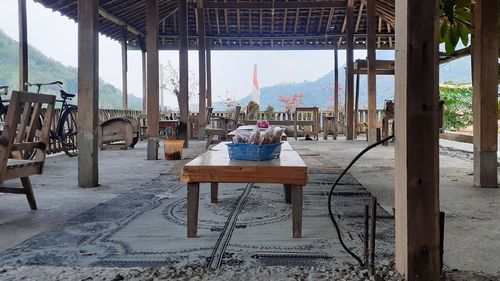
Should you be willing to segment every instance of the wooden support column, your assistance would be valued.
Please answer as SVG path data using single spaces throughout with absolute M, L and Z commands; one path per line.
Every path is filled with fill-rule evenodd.
M 357 63 L 358 65 L 356 76 L 355 96 L 355 100 L 354 119 L 354 126 L 353 135 L 354 139 L 357 139 L 358 132 L 359 114 L 359 94 L 360 76 L 360 72 L 359 63 Z
M 28 53 L 27 30 L 27 23 L 26 4 L 26 0 L 18 0 L 18 16 L 19 38 L 19 87 L 18 89 L 22 91 L 27 89 L 27 85 L 26 87 L 25 84 L 28 80 Z
M 147 59 L 147 120 L 148 124 L 147 129 L 148 138 L 147 155 L 147 160 L 158 160 L 159 128 L 159 63 L 158 40 L 158 0 L 146 0 L 146 27 L 147 33 L 146 37 Z
M 211 40 L 207 40 L 206 51 L 206 68 L 207 72 L 206 75 L 207 79 L 206 81 L 207 89 L 206 93 L 207 101 L 207 107 L 212 107 L 212 90 L 211 71 L 211 48 L 210 50 L 211 44 Z
M 198 0 L 197 5 L 198 13 L 197 11 L 198 21 L 198 42 L 199 64 L 199 138 L 203 139 L 205 138 L 206 98 L 206 53 L 205 30 L 205 11 L 203 7 L 204 0 Z
M 497 95 L 498 79 L 497 6 L 497 0 L 479 0 L 475 2 L 474 11 L 474 18 L 475 22 L 473 55 L 474 66 L 473 81 L 474 94 L 473 99 L 473 136 L 474 158 L 474 185 L 478 187 L 483 187 L 487 188 L 498 187 L 497 180 L 497 142 L 498 120 Z
M 334 122 L 334 132 L 333 139 L 336 140 L 338 135 L 338 131 L 339 113 L 339 84 L 338 78 L 339 80 L 338 61 L 338 51 L 336 47 L 334 50 L 334 117 L 335 115 Z
M 184 140 L 184 146 L 188 148 L 188 132 L 189 110 L 189 80 L 188 57 L 188 9 L 186 0 L 178 0 L 179 6 L 179 81 L 179 85 L 180 95 L 178 99 L 179 103 L 180 116 L 179 139 Z
M 127 111 L 128 107 L 128 98 L 127 79 L 127 73 L 128 69 L 127 62 L 128 61 L 127 54 L 127 26 L 122 26 L 122 36 L 121 40 L 122 54 L 122 109 Z
M 439 213 L 439 134 L 438 47 L 438 21 L 437 14 L 439 1 L 433 0 L 410 1 L 404 0 L 396 0 L 396 22 L 395 99 L 396 140 L 395 145 L 395 181 L 396 267 L 406 280 L 440 280 Z
M 367 132 L 368 145 L 374 144 L 377 140 L 376 134 L 377 122 L 377 115 L 376 108 L 377 104 L 376 97 L 376 11 L 375 0 L 367 0 L 367 52 L 368 74 L 368 134 Z
M 98 35 L 99 25 L 98 14 L 99 0 L 78 0 L 78 113 L 78 131 L 77 140 L 79 152 L 78 159 L 78 185 L 82 187 L 97 187 L 99 178 L 98 173 L 98 135 L 97 131 L 99 124 L 98 116 L 99 92 L 99 44 Z
M 143 99 L 142 103 L 143 105 L 143 113 L 144 115 L 147 111 L 147 71 L 146 50 L 146 46 L 144 38 L 141 36 L 139 37 L 139 41 L 141 52 L 142 72 L 142 73 Z
M 353 140 L 354 128 L 353 129 L 354 121 L 354 115 L 353 111 L 354 107 L 354 63 L 353 59 L 354 37 L 354 29 L 353 12 L 354 0 L 348 0 L 347 4 L 346 17 L 346 48 L 347 46 L 346 53 L 346 112 L 345 111 L 346 117 L 346 140 Z

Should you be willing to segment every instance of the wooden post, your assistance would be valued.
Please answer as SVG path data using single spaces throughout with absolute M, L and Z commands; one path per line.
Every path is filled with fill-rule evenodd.
M 396 268 L 407 281 L 420 280 L 440 280 L 439 235 L 439 161 L 438 134 L 439 130 L 438 53 L 438 21 L 437 14 L 439 1 L 431 0 L 412 1 L 398 0 L 396 4 L 396 51 L 395 70 L 396 92 L 395 117 L 396 122 L 395 161 Z
M 479 0 L 475 2 L 474 11 L 474 18 L 475 22 L 473 56 L 474 65 L 473 70 L 473 86 L 474 90 L 473 103 L 473 136 L 474 158 L 474 185 L 478 187 L 483 187 L 487 188 L 498 187 L 497 180 L 497 134 L 498 128 L 497 121 L 498 117 L 497 98 L 498 77 L 497 14 L 497 0 Z
M 353 135 L 354 139 L 357 139 L 358 132 L 359 114 L 359 92 L 360 76 L 360 72 L 359 63 L 356 64 L 358 64 L 356 76 L 355 97 L 355 102 L 354 107 L 355 105 L 354 114 L 354 124 Z
M 143 113 L 144 115 L 147 111 L 147 72 L 146 51 L 146 46 L 144 38 L 141 35 L 139 38 L 139 42 L 141 50 L 142 71 L 142 76 L 143 96 L 143 102 L 142 100 L 143 106 Z
M 99 92 L 99 69 L 98 65 L 99 51 L 99 44 L 98 35 L 99 25 L 98 14 L 99 0 L 78 0 L 78 110 L 79 112 L 77 120 L 78 124 L 78 131 L 77 140 L 79 152 L 78 159 L 78 185 L 82 187 L 93 187 L 98 186 L 98 135 L 97 131 L 99 124 L 98 116 Z
M 147 59 L 147 130 L 148 138 L 147 155 L 147 160 L 158 160 L 159 126 L 159 68 L 158 37 L 158 0 L 146 0 L 146 27 L 147 33 L 146 37 Z
M 367 52 L 368 74 L 368 131 L 367 135 L 368 139 L 368 145 L 374 144 L 377 140 L 376 132 L 377 124 L 377 115 L 376 108 L 377 104 L 376 97 L 376 11 L 375 0 L 367 0 Z
M 127 56 L 127 26 L 122 26 L 122 38 L 121 42 L 122 52 L 122 109 L 127 111 L 128 107 L 128 100 L 127 77 L 127 73 L 128 69 L 127 62 L 128 61 Z
M 22 91 L 26 90 L 28 87 L 24 85 L 28 80 L 28 53 L 27 30 L 27 23 L 26 4 L 26 0 L 18 0 L 18 16 L 19 38 L 19 90 Z
M 207 54 L 206 61 L 207 65 L 206 66 L 207 71 L 206 76 L 207 93 L 206 91 L 207 98 L 207 107 L 212 107 L 212 90 L 211 71 L 211 48 L 210 50 L 211 44 L 211 40 L 207 40 L 207 45 L 206 56 Z
M 179 139 L 184 140 L 184 146 L 188 148 L 188 130 L 189 108 L 189 92 L 188 53 L 188 9 L 186 0 L 179 0 L 179 74 L 180 96 L 178 100 L 179 102 L 180 118 L 179 135 Z
M 354 73 L 353 68 L 354 60 L 353 62 L 354 34 L 353 9 L 354 4 L 354 0 L 348 0 L 347 4 L 346 19 L 346 25 L 347 29 L 346 34 L 346 47 L 347 45 L 346 54 L 346 96 L 346 110 L 345 114 L 346 122 L 346 140 L 353 140 L 354 134 L 354 127 L 353 129 L 354 122 L 353 118 L 354 100 Z
M 197 16 L 198 14 L 198 43 L 199 65 L 199 122 L 199 139 L 205 139 L 206 107 L 206 59 L 205 55 L 206 53 L 205 30 L 205 11 L 203 7 L 204 0 L 198 0 L 197 5 L 198 11 Z
M 334 114 L 335 118 L 334 119 L 334 123 L 333 127 L 334 131 L 333 139 L 336 140 L 338 135 L 338 131 L 339 113 L 339 87 L 338 83 L 339 83 L 338 78 L 339 74 L 338 67 L 338 51 L 336 47 L 334 50 Z

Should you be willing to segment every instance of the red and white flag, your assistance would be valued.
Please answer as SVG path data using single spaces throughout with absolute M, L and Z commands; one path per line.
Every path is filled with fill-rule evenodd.
M 260 99 L 259 101 L 260 95 L 260 91 L 258 82 L 257 77 L 257 66 L 255 63 L 254 67 L 253 80 L 253 88 L 251 96 L 251 100 L 257 103 L 258 104 L 260 104 Z

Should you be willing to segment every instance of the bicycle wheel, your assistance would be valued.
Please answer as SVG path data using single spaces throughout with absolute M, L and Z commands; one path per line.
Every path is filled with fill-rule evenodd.
M 65 111 L 61 117 L 62 121 L 59 133 L 59 136 L 61 140 L 62 146 L 64 151 L 68 156 L 73 157 L 78 155 L 77 138 L 77 111 L 77 107 L 70 107 Z

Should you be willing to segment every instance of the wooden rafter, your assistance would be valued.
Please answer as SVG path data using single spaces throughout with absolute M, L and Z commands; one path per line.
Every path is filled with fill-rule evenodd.
M 355 26 L 355 32 L 358 32 L 361 20 L 361 19 L 363 12 L 364 6 L 364 2 L 361 2 L 360 5 L 358 13 L 357 20 Z

